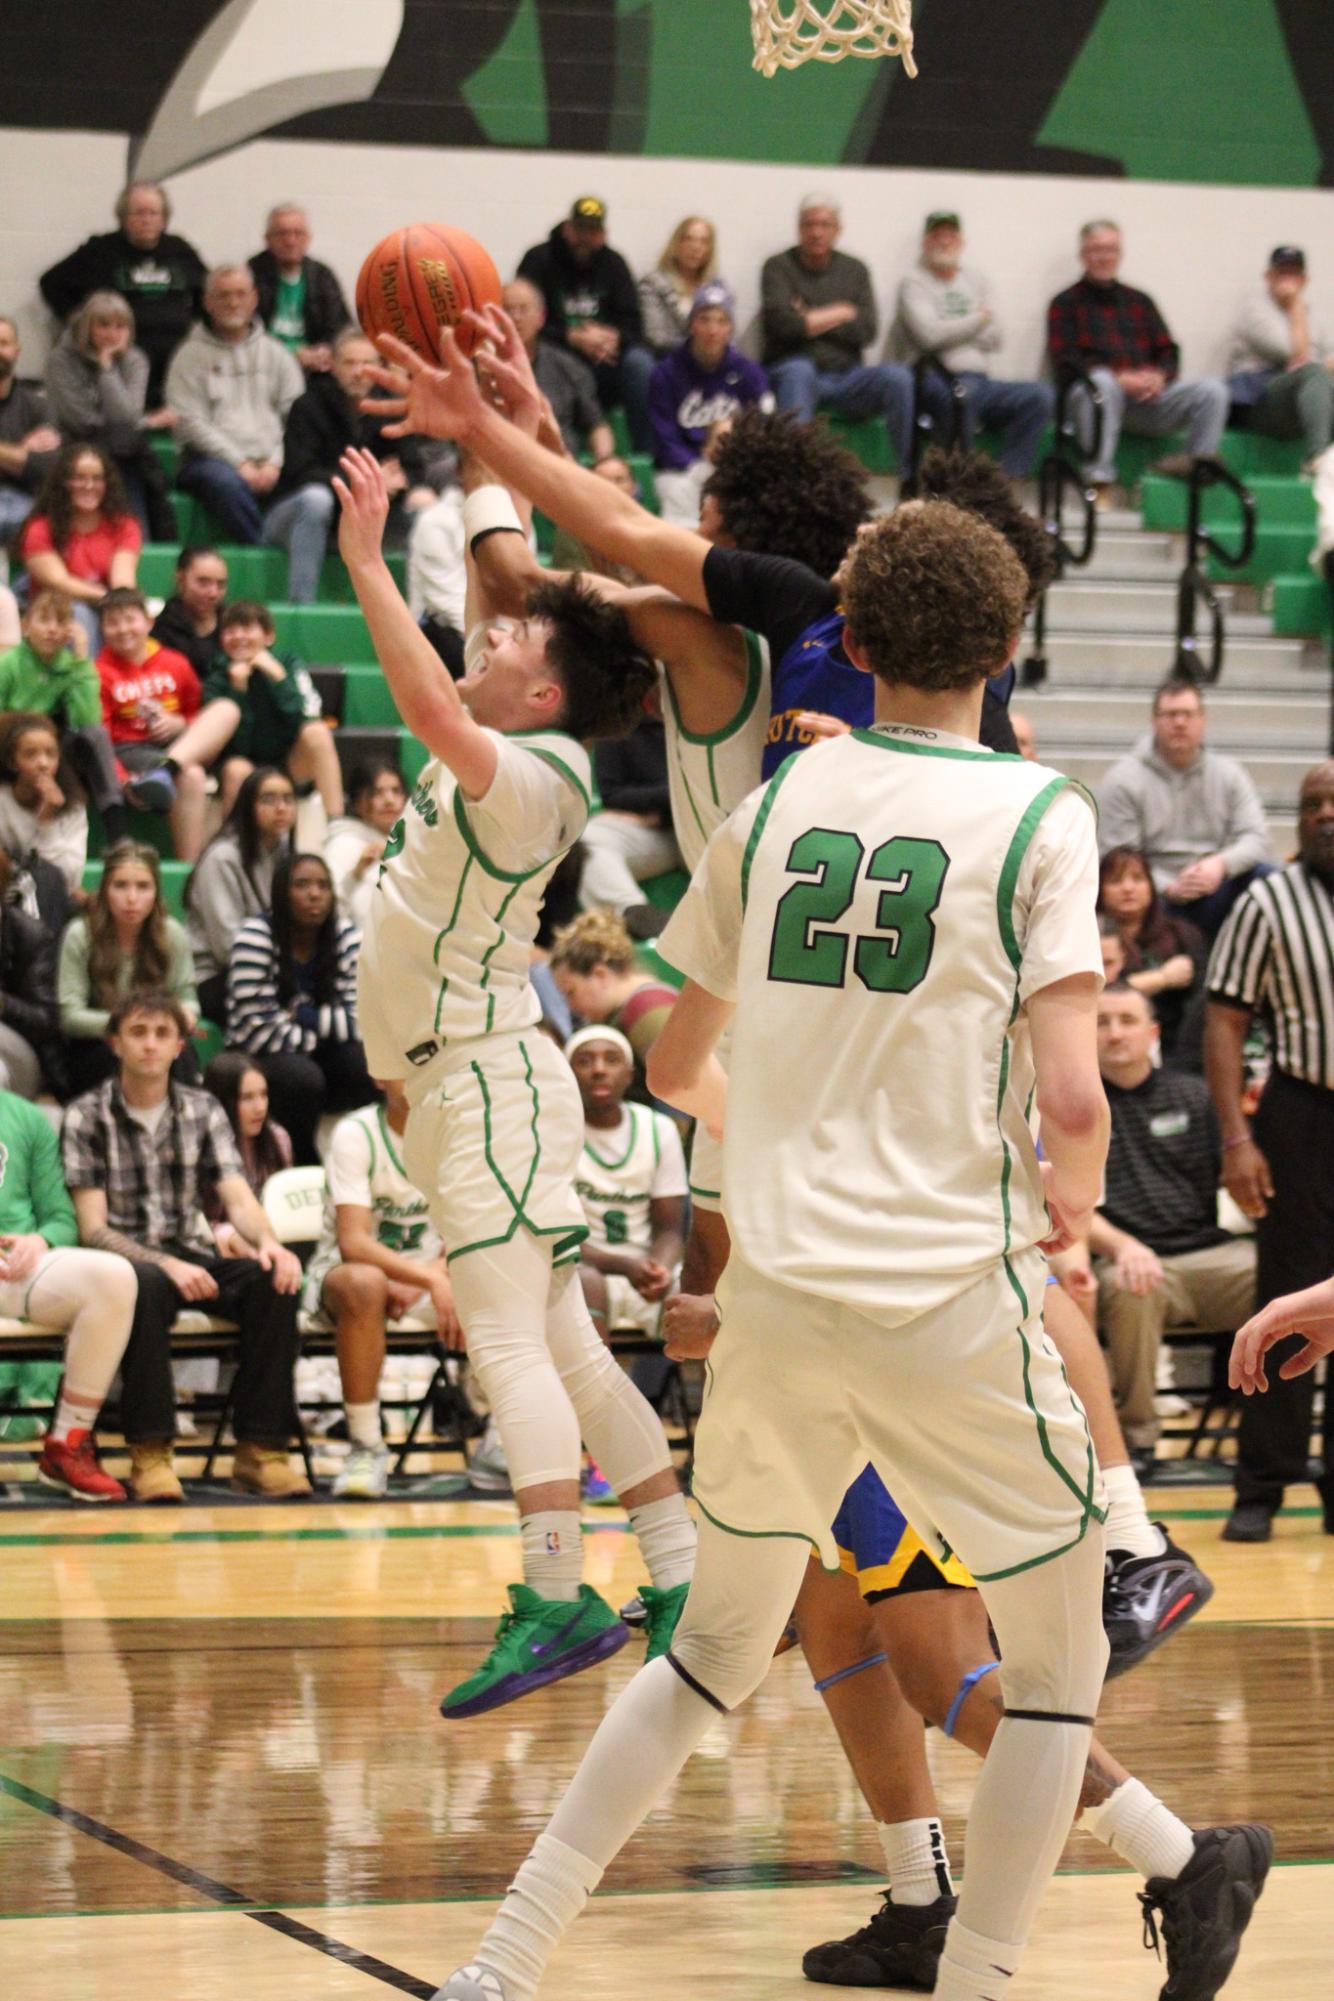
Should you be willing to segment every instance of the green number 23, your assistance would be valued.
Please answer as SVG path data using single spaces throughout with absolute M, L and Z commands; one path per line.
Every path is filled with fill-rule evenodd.
M 862 842 L 852 832 L 814 828 L 796 838 L 789 852 L 787 871 L 808 878 L 787 890 L 779 900 L 770 953 L 770 980 L 837 988 L 845 983 L 849 937 L 833 928 L 850 908 L 866 854 Z M 873 992 L 907 994 L 921 983 L 929 967 L 935 943 L 934 919 L 951 859 L 936 840 L 898 836 L 876 847 L 865 867 L 866 880 L 884 885 L 877 904 L 875 933 L 856 937 L 852 966 L 863 985 Z

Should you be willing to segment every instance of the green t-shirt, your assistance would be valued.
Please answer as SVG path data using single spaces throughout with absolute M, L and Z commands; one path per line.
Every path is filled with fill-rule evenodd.
M 306 343 L 306 276 L 304 269 L 294 281 L 279 276 L 273 312 L 268 329 L 271 335 L 292 351 Z
M 0 1091 L 0 1233 L 27 1234 L 39 1231 L 53 1249 L 77 1244 L 77 1231 L 72 1202 L 63 1176 L 58 1142 L 52 1124 L 38 1108 L 9 1091 Z

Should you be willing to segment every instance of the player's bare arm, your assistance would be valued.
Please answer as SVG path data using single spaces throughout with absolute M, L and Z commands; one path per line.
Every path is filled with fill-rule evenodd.
M 1098 1068 L 1096 1038 L 1097 977 L 1090 973 L 1063 979 L 1030 995 L 1026 1007 L 1032 1041 L 1047 1199 L 1054 1229 L 1043 1248 L 1064 1249 L 1088 1232 L 1101 1188 L 1110 1130 L 1110 1116 Z
M 389 498 L 379 463 L 367 451 L 351 450 L 342 458 L 342 476 L 333 482 L 341 507 L 339 546 L 403 725 L 450 768 L 466 798 L 483 798 L 494 780 L 498 756 L 493 739 L 471 719 L 446 668 L 418 627 L 385 562 L 382 545 Z
M 689 1116 L 699 1119 L 716 1138 L 721 1136 L 726 1106 L 727 1078 L 714 1053 L 734 1012 L 734 1004 L 714 996 L 693 981 L 687 980 L 648 1056 L 647 1081 L 653 1093 Z
M 1306 1344 L 1278 1366 L 1279 1379 L 1288 1380 L 1309 1372 L 1323 1356 L 1334 1353 L 1334 1278 L 1271 1302 L 1242 1326 L 1236 1334 L 1229 1364 L 1229 1386 L 1249 1396 L 1269 1389 L 1265 1358 L 1277 1342 L 1299 1333 Z

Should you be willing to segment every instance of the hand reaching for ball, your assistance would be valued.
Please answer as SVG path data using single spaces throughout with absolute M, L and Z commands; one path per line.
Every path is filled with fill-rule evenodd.
M 342 477 L 335 477 L 332 484 L 340 504 L 339 550 L 350 572 L 380 560 L 384 530 L 390 503 L 383 472 L 374 455 L 363 449 L 349 449 L 340 460 Z

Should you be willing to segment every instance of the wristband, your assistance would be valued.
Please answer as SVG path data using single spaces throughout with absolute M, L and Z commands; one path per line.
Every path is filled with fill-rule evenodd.
M 1248 1134 L 1227 1140 L 1222 1142 L 1221 1151 L 1225 1153 L 1241 1145 L 1253 1143 L 1252 1136 Z
M 498 532 L 524 533 L 523 525 L 508 489 L 492 483 L 466 495 L 463 513 L 465 539 L 470 552 L 475 552 L 481 541 L 491 534 Z

